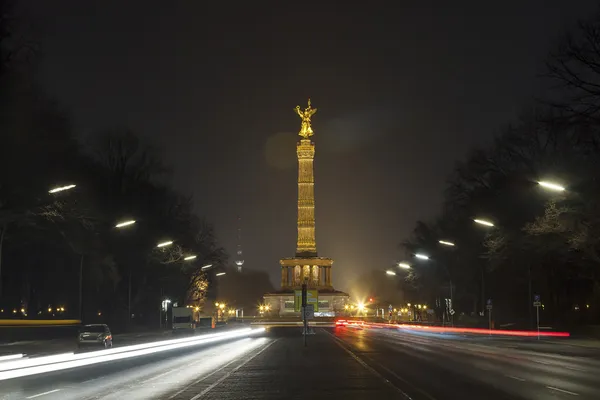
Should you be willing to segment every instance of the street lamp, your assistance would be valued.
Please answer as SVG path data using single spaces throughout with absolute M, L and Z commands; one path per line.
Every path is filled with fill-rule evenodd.
M 417 253 L 416 255 L 415 253 L 415 257 L 423 260 L 429 260 L 429 256 L 428 256 L 424 254 Z
M 386 272 L 387 275 L 391 275 L 395 276 L 396 274 L 394 271 L 388 270 Z
M 126 221 L 120 222 L 115 225 L 116 228 L 121 228 L 135 224 L 137 222 L 134 220 L 128 220 Z
M 490 227 L 494 227 L 494 224 L 491 222 L 486 220 L 480 219 L 474 219 L 473 221 L 478 224 Z
M 566 190 L 565 187 L 562 186 L 558 184 L 546 181 L 539 181 L 538 184 L 543 187 L 554 191 L 562 191 Z
M 184 257 L 184 260 L 187 261 L 192 260 L 198 257 L 195 255 L 192 255 Z
M 205 265 L 201 267 L 201 270 L 205 270 L 212 267 L 212 264 L 207 264 L 209 265 Z
M 158 243 L 156 247 L 160 248 L 172 245 L 173 243 L 173 241 L 166 241 L 164 242 Z
M 410 269 L 410 265 L 407 263 L 402 262 L 397 264 L 398 266 L 399 267 L 405 269 Z
M 62 186 L 53 188 L 49 190 L 49 193 L 53 194 L 56 193 L 72 189 L 76 187 L 76 185 L 74 184 L 69 184 L 71 185 Z
M 454 246 L 456 245 L 452 242 L 451 242 L 444 240 L 439 240 L 439 243 L 447 246 Z
M 221 273 L 216 273 L 215 276 L 222 276 L 226 274 L 226 272 L 219 272 Z

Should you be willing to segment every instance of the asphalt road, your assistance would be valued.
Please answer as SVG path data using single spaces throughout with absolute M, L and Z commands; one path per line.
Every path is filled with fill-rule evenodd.
M 574 399 L 600 399 L 600 353 L 596 350 L 562 344 L 526 339 L 509 339 L 472 336 L 429 334 L 391 329 L 376 329 L 336 328 L 334 334 L 338 341 L 383 377 L 416 399 Z
M 0 382 L 0 400 L 25 399 L 62 400 L 110 399 L 129 400 L 165 399 L 176 398 L 183 393 L 188 385 L 212 382 L 209 378 L 219 379 L 223 374 L 225 369 L 233 364 L 242 362 L 258 352 L 270 342 L 264 337 L 229 339 L 231 340 L 207 344 L 124 360 L 117 361 L 14 379 Z M 192 397 L 183 395 L 188 399 Z
M 180 400 L 217 399 L 221 400 L 262 399 L 415 399 L 475 399 L 480 400 L 515 399 L 598 399 L 600 391 L 600 351 L 559 344 L 524 340 L 415 333 L 386 329 L 338 327 L 315 330 L 316 335 L 308 336 L 306 348 L 298 328 L 274 328 L 259 336 L 207 344 L 129 359 L 0 382 L 0 399 L 82 400 L 91 399 L 161 399 Z

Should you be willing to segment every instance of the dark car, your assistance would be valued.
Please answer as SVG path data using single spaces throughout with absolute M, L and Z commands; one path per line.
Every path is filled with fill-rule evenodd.
M 79 333 L 78 338 L 78 346 L 79 348 L 90 345 L 91 346 L 100 346 L 106 348 L 111 348 L 113 343 L 112 340 L 112 335 L 110 330 L 108 326 L 104 324 L 92 324 L 88 325 L 81 326 Z

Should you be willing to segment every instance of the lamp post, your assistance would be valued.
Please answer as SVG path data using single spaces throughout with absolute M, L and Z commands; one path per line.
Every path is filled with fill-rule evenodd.
M 451 322 L 452 327 L 453 325 L 453 315 L 452 311 L 453 307 L 453 285 L 452 278 L 448 269 L 446 265 L 442 264 L 443 269 L 446 273 L 447 277 L 450 287 L 450 304 L 446 304 L 443 314 L 443 324 L 445 324 L 446 317 L 446 313 L 450 313 L 450 317 L 448 318 Z M 427 261 L 431 261 L 439 265 L 441 264 L 436 260 L 432 259 L 428 256 L 424 254 L 416 253 L 415 257 L 421 260 Z M 446 241 L 438 241 L 442 244 L 453 247 L 454 243 Z

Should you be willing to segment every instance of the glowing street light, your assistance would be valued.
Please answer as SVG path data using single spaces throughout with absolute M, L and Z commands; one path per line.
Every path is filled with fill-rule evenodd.
M 387 275 L 391 275 L 395 276 L 396 274 L 394 271 L 388 270 L 386 272 Z
M 554 191 L 562 191 L 566 190 L 565 187 L 555 183 L 544 181 L 539 181 L 538 184 L 543 187 Z
M 120 228 L 132 225 L 136 223 L 136 221 L 134 220 L 128 220 L 126 221 L 120 222 L 115 225 L 116 228 Z
M 76 185 L 74 184 L 70 184 L 72 185 L 69 185 L 58 187 L 53 188 L 49 190 L 49 194 L 50 192 L 51 194 L 60 192 L 72 189 L 76 187 Z
M 222 276 L 226 274 L 226 272 L 222 272 L 215 274 L 215 276 Z
M 365 310 L 365 305 L 362 303 L 358 303 L 357 306 L 358 310 L 361 311 Z
M 490 227 L 494 227 L 494 224 L 491 222 L 486 220 L 480 219 L 474 219 L 473 221 L 478 224 Z
M 417 253 L 416 255 L 415 253 L 415 257 L 423 260 L 429 260 L 429 256 L 425 255 L 426 254 L 421 254 Z
M 184 260 L 187 261 L 192 260 L 198 257 L 195 255 L 192 255 L 184 257 Z
M 156 247 L 160 248 L 172 245 L 173 243 L 173 241 L 164 241 L 166 242 L 162 242 L 156 245 L 158 246 Z
M 447 246 L 454 246 L 456 245 L 452 242 L 447 241 L 443 240 L 439 240 L 439 243 Z
M 201 267 L 201 270 L 205 270 L 212 267 L 212 264 L 207 264 L 209 265 L 205 265 Z
M 405 269 L 410 269 L 410 265 L 407 263 L 401 262 L 397 264 L 398 266 L 399 267 Z

